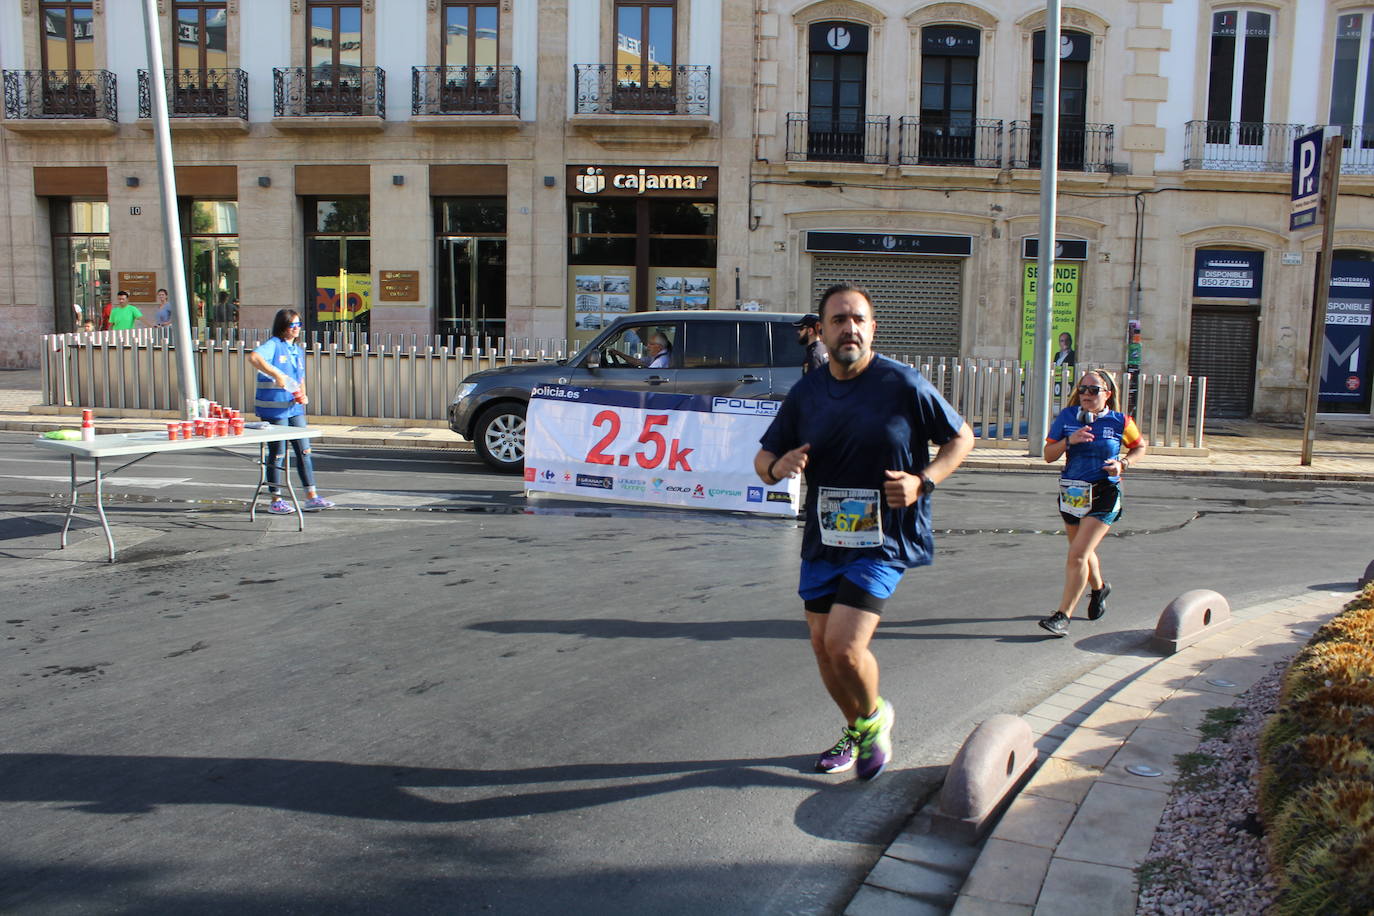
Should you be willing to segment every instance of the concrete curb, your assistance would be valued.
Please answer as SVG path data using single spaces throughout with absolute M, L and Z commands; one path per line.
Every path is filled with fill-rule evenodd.
M 1319 625 L 1334 616 L 1352 595 L 1328 593 L 1276 600 L 1236 612 L 1232 623 L 1176 654 L 1164 658 L 1123 656 L 1104 663 L 1025 713 L 1043 757 L 1035 773 L 994 828 L 958 894 L 951 916 L 1011 916 L 1134 916 L 1138 890 L 1135 869 L 1145 861 L 1177 775 L 1175 756 L 1194 750 L 1201 740 L 1198 728 L 1207 709 L 1228 705 L 1279 662 L 1291 657 Z M 1144 763 L 1162 771 L 1159 777 L 1134 776 L 1125 767 Z M 1208 680 L 1228 682 L 1235 686 L 1217 686 Z

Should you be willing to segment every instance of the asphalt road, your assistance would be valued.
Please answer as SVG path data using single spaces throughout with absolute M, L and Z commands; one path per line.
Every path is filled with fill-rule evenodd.
M 840 723 L 816 679 L 794 590 L 800 531 L 788 522 L 523 500 L 518 483 L 447 453 L 315 449 L 321 487 L 344 508 L 309 516 L 302 534 L 293 519 L 245 516 L 252 467 L 208 452 L 167 456 L 130 468 L 115 486 L 112 513 L 121 562 L 107 565 L 100 530 L 82 519 L 67 551 L 56 550 L 66 463 L 32 449 L 26 435 L 0 434 L 0 682 L 5 698 L 0 713 L 0 912 L 404 913 L 838 913 L 979 719 L 1024 710 L 1109 655 L 1140 653 L 1161 607 L 1187 588 L 1217 588 L 1237 607 L 1310 589 L 1349 588 L 1369 561 L 1374 487 L 1147 477 L 1130 479 L 1127 513 L 1102 552 L 1116 594 L 1103 621 L 1075 621 L 1070 639 L 1048 640 L 1033 623 L 1057 602 L 1064 549 L 1048 475 L 961 471 L 937 493 L 938 563 L 909 575 L 888 607 L 875 649 L 898 717 L 895 767 L 871 785 L 811 773 L 813 756 L 836 737 Z

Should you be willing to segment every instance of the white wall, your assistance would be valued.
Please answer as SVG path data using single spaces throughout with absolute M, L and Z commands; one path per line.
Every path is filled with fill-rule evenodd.
M 277 0 L 242 0 L 240 7 L 240 68 L 247 72 L 249 83 L 249 120 L 255 122 L 270 121 L 273 116 L 274 83 L 273 68 L 283 68 L 291 65 L 289 5 Z
M 598 0 L 570 0 L 568 16 L 568 72 L 566 77 L 569 81 L 570 90 L 567 94 L 567 113 L 570 117 L 575 112 L 576 100 L 576 86 L 573 82 L 573 65 L 609 64 L 614 62 L 602 59 L 608 51 L 602 48 L 600 42 L 600 5 Z
M 1295 66 L 1290 73 L 1290 90 L 1286 110 L 1276 119 L 1292 123 L 1323 124 L 1327 122 L 1329 111 L 1319 109 L 1320 88 L 1330 78 L 1332 62 L 1322 56 L 1322 44 L 1326 31 L 1330 28 L 1325 1 L 1321 0 L 1299 0 L 1294 22 L 1288 24 L 1294 35 L 1294 62 L 1319 61 L 1318 66 Z
M 1158 107 L 1158 125 L 1166 130 L 1165 151 L 1156 161 L 1156 170 L 1182 170 L 1186 143 L 1186 122 L 1205 116 L 1194 109 L 1195 83 L 1198 54 L 1208 54 L 1210 44 L 1199 40 L 1198 27 L 1199 8 L 1194 0 L 1165 5 L 1163 27 L 1171 32 L 1171 48 L 1161 55 L 1160 72 L 1168 77 L 1167 100 Z
M 426 11 L 424 0 L 385 0 L 376 5 L 375 26 L 376 65 L 385 71 L 386 87 L 386 120 L 408 120 L 412 114 L 412 67 L 425 65 Z
M 118 119 L 119 123 L 131 123 L 139 117 L 138 69 L 151 70 L 148 59 L 146 33 L 142 3 L 135 0 L 124 0 L 124 4 L 108 3 L 103 21 L 105 32 L 107 55 L 107 69 L 115 74 L 117 83 Z M 119 16 L 114 14 L 116 6 L 126 7 Z M 164 61 L 164 70 L 171 62 Z
M 0 0 L 0 69 L 22 70 L 27 68 L 23 56 L 22 28 L 23 24 L 20 0 Z
M 538 45 L 538 9 L 537 0 L 515 0 L 512 16 L 512 64 L 520 69 L 521 91 L 519 102 L 522 120 L 533 121 L 538 117 L 537 102 L 538 96 L 537 91 L 539 76 Z
M 687 58 L 679 60 L 679 64 L 710 67 L 710 110 L 712 118 L 718 122 L 721 118 L 720 106 L 722 73 L 721 54 L 722 30 L 722 0 L 693 0 L 690 10 L 690 31 Z

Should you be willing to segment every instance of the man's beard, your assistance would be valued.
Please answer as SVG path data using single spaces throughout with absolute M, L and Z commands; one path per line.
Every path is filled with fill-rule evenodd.
M 865 354 L 865 348 L 858 342 L 845 342 L 830 353 L 831 358 L 843 365 L 849 366 L 861 361 Z

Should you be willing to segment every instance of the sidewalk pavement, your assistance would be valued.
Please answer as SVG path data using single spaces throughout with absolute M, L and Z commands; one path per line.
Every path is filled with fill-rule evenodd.
M 1311 466 L 1300 466 L 1301 424 L 1279 424 L 1232 420 L 1210 420 L 1205 429 L 1203 450 L 1153 446 L 1144 460 L 1130 469 L 1130 474 L 1144 473 L 1333 481 L 1374 481 L 1374 419 L 1354 416 L 1349 420 L 1323 420 L 1318 425 Z M 443 421 L 311 416 L 311 425 L 323 431 L 317 443 L 335 445 L 473 450 L 473 444 L 449 430 Z M 58 428 L 79 426 L 79 408 L 43 408 L 39 370 L 0 370 L 0 430 L 41 432 Z M 1057 474 L 1057 468 L 1020 450 L 979 444 L 963 466 L 972 468 L 1035 471 Z M 98 432 L 124 432 L 158 429 L 173 415 L 165 411 L 96 411 Z M 113 413 L 140 414 L 114 418 Z
M 1334 615 L 1350 596 L 1306 595 L 1240 610 L 1215 633 L 1172 656 L 1124 655 L 1100 665 L 1026 713 L 1040 756 L 1036 770 L 980 847 L 932 834 L 928 812 L 920 812 L 883 855 L 847 907 L 845 916 L 1080 916 L 1130 916 L 1137 910 L 1136 868 L 1145 860 L 1177 774 L 1175 756 L 1193 750 L 1201 740 L 1198 727 L 1207 708 L 1226 705 L 1270 670 L 1274 662 L 1291 656 L 1319 624 Z M 1374 481 L 1374 420 L 1321 424 L 1311 467 L 1300 467 L 1301 428 L 1247 421 L 1212 422 L 1204 455 L 1157 448 L 1132 472 L 1286 479 Z M 472 450 L 472 445 L 438 423 L 403 426 L 353 418 L 311 418 L 329 444 Z M 39 431 L 73 425 L 73 417 L 36 411 L 38 372 L 0 372 L 0 429 Z M 978 446 L 965 467 L 1056 472 L 1053 467 L 1017 451 Z M 160 429 L 162 419 L 99 419 L 101 431 Z M 1153 778 L 1132 775 L 1126 766 L 1146 762 L 1163 773 Z

